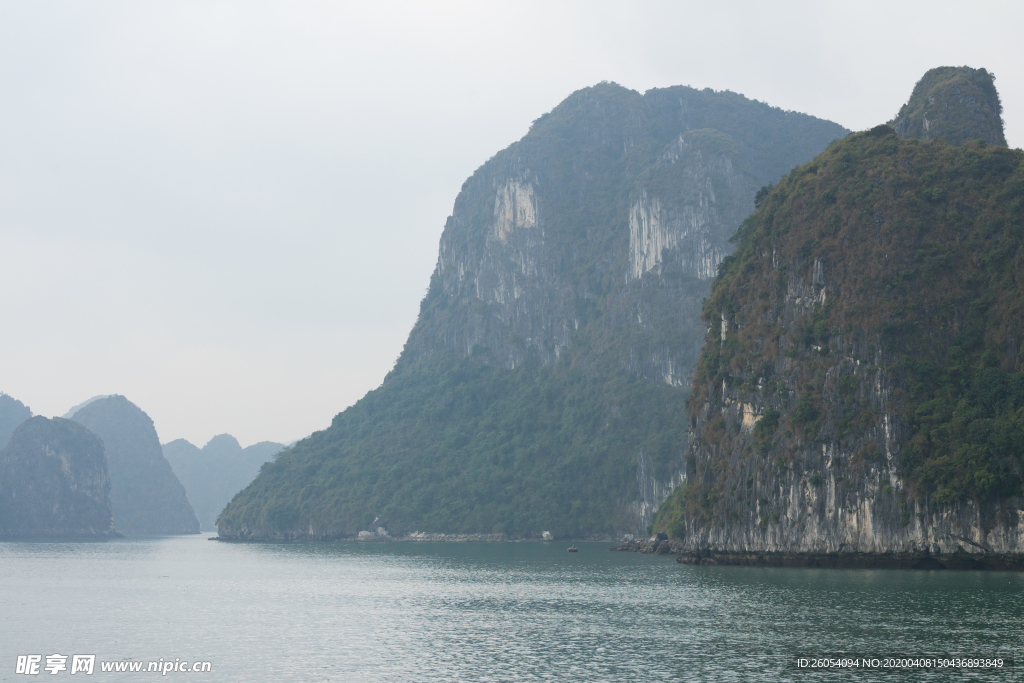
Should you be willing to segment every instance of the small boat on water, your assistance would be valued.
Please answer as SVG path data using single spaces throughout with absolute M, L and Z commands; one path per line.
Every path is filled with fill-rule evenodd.
M 573 545 L 566 550 L 571 553 L 575 553 L 579 551 L 575 544 Z

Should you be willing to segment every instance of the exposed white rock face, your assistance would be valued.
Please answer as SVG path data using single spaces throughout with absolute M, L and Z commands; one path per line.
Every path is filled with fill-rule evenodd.
M 703 205 L 686 206 L 678 213 L 665 211 L 657 198 L 649 198 L 644 191 L 641 197 L 632 205 L 629 217 L 630 241 L 630 279 L 639 279 L 644 273 L 654 270 L 660 265 L 664 251 L 689 247 L 690 251 L 684 256 L 685 270 L 699 279 L 709 280 L 715 276 L 718 264 L 730 251 L 719 244 L 721 236 L 713 234 L 719 221 L 713 206 L 710 202 Z
M 544 363 L 553 362 L 568 345 L 570 335 L 579 323 L 569 301 L 573 290 L 558 284 L 563 276 L 558 263 L 551 258 L 551 246 L 547 239 L 541 201 L 543 186 L 531 172 L 524 170 L 518 173 L 482 179 L 493 205 L 490 221 L 485 230 L 476 231 L 458 205 L 441 240 L 437 273 L 444 296 L 460 307 L 461 322 L 448 325 L 443 337 L 445 345 L 463 355 L 476 355 L 486 362 L 512 369 L 528 354 L 534 354 Z M 464 239 L 468 227 L 472 240 Z
M 496 195 L 494 214 L 494 234 L 502 243 L 506 242 L 509 235 L 514 229 L 527 229 L 535 227 L 537 222 L 537 214 L 536 199 L 532 185 L 515 179 L 510 179 L 504 186 L 499 188 Z
M 653 469 L 649 458 L 644 450 L 640 449 L 637 455 L 637 480 L 639 491 L 639 496 L 637 500 L 630 502 L 628 508 L 637 518 L 634 532 L 641 535 L 645 533 L 653 515 L 659 507 L 675 489 L 686 482 L 685 472 L 681 471 L 676 473 L 667 480 L 661 480 L 654 476 Z
M 659 272 L 664 258 L 670 257 L 684 273 L 706 281 L 713 278 L 721 261 L 732 249 L 727 240 L 745 216 L 753 207 L 748 197 L 753 191 L 750 181 L 737 170 L 727 154 L 717 154 L 703 149 L 701 144 L 681 136 L 662 157 L 659 163 L 663 171 L 651 180 L 663 174 L 672 178 L 673 198 L 668 202 L 642 188 L 631 204 L 628 219 L 630 237 L 628 278 L 633 281 L 652 271 Z
M 630 279 L 636 279 L 659 264 L 662 249 L 674 246 L 677 241 L 676 236 L 667 234 L 663 228 L 661 220 L 661 204 L 657 198 L 648 198 L 645 190 L 639 199 L 632 205 L 629 215 L 630 243 Z

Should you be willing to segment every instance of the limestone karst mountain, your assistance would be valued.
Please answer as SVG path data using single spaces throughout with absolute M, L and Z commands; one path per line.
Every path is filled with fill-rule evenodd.
M 108 537 L 118 535 L 111 521 L 110 487 L 102 441 L 81 425 L 64 419 L 38 416 L 22 422 L 13 432 L 8 444 L 0 452 L 0 538 L 61 537 Z
M 981 139 L 992 145 L 1006 146 L 1001 116 L 1002 106 L 994 82 L 994 75 L 984 69 L 965 67 L 941 67 L 929 70 L 916 85 L 908 103 L 903 106 L 894 120 L 889 123 L 900 137 L 921 139 L 927 141 L 940 138 L 953 145 L 960 145 L 969 140 Z
M 89 403 L 75 412 L 72 419 L 86 427 L 103 441 L 111 485 L 110 498 L 115 526 L 124 534 L 186 534 L 199 532 L 199 524 L 180 483 L 163 455 L 153 422 L 146 414 L 123 396 L 112 395 Z
M 653 526 L 683 541 L 688 561 L 849 564 L 943 567 L 1024 567 L 1024 518 L 1020 515 L 1024 478 L 1024 378 L 1018 348 L 1024 333 L 1024 282 L 1020 277 L 1024 240 L 1024 153 L 978 140 L 977 108 L 943 108 L 941 131 L 971 130 L 962 146 L 952 146 L 942 134 L 927 142 L 884 125 L 849 137 L 793 171 L 770 191 L 740 230 L 738 250 L 724 261 L 703 311 L 708 334 L 694 380 L 689 419 L 693 430 L 685 482 L 660 509 Z M 938 104 L 965 70 L 929 71 L 910 102 L 933 93 Z
M 188 499 L 196 513 L 202 531 L 212 531 L 216 529 L 216 519 L 232 497 L 250 483 L 257 475 L 261 466 L 286 447 L 282 444 L 267 441 L 256 443 L 243 449 L 236 439 L 227 433 L 213 437 L 201 450 L 183 438 L 162 445 L 163 453 L 185 489 Z
M 494 156 L 465 182 L 441 237 L 437 266 L 404 351 L 382 386 L 336 417 L 329 428 L 306 439 L 262 469 L 260 476 L 230 503 L 218 524 L 222 538 L 330 538 L 354 536 L 380 516 L 394 534 L 413 531 L 495 533 L 512 535 L 603 536 L 644 529 L 655 506 L 680 482 L 686 441 L 685 403 L 692 369 L 704 337 L 699 311 L 719 262 L 733 249 L 728 239 L 753 208 L 756 189 L 779 178 L 849 132 L 836 124 L 753 101 L 735 93 L 674 87 L 639 93 L 606 82 L 577 92 L 535 122 L 524 138 Z
M 32 416 L 31 410 L 20 401 L 4 393 L 0 393 L 0 449 L 2 449 L 8 442 L 15 429 Z

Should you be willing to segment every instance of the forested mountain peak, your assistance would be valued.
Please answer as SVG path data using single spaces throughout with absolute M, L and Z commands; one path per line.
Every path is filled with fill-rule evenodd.
M 1002 105 L 994 84 L 995 76 L 986 70 L 963 67 L 940 67 L 929 70 L 916 85 L 908 103 L 903 106 L 894 120 L 889 123 L 900 137 L 925 140 L 942 139 L 953 145 L 960 145 L 969 140 L 981 139 L 992 145 L 1006 146 L 1002 118 Z

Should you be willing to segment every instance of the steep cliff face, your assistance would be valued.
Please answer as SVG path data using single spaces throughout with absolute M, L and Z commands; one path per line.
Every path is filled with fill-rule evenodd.
M 106 537 L 118 535 L 111 521 L 110 486 L 102 442 L 81 425 L 60 418 L 48 419 L 38 416 L 21 423 L 14 432 L 8 444 L 0 453 L 0 537 Z
M 438 264 L 419 318 L 396 369 L 443 349 L 512 370 L 530 355 L 546 366 L 555 362 L 577 334 L 582 319 L 598 304 L 606 331 L 631 327 L 647 344 L 632 357 L 615 347 L 616 364 L 638 368 L 649 381 L 685 378 L 697 355 L 702 335 L 694 335 L 696 309 L 719 262 L 731 249 L 727 239 L 752 208 L 755 191 L 848 132 L 835 124 L 775 109 L 735 95 L 677 87 L 640 94 L 610 84 L 579 91 L 536 122 L 526 137 L 494 157 L 466 182 L 441 237 Z M 672 304 L 643 312 L 637 304 L 645 287 L 670 288 Z
M 381 515 L 397 531 L 539 535 L 543 529 L 560 535 L 599 536 L 645 528 L 654 507 L 679 481 L 685 447 L 679 415 L 704 333 L 698 317 L 712 274 L 731 246 L 727 239 L 753 207 L 754 192 L 848 132 L 836 124 L 773 108 L 732 93 L 676 87 L 640 94 L 609 83 L 578 91 L 535 123 L 523 139 L 494 156 L 465 182 L 441 236 L 437 266 L 404 351 L 382 387 L 334 419 L 331 428 L 300 443 L 264 470 L 228 507 L 219 525 L 221 536 L 252 538 L 353 536 Z
M 252 481 L 258 473 L 261 466 L 286 447 L 282 444 L 271 442 L 260 442 L 243 449 L 236 439 L 228 434 L 222 434 L 214 437 L 201 449 L 181 438 L 162 446 L 162 452 L 182 485 L 200 523 L 200 531 L 212 531 L 216 529 L 216 519 L 232 497 Z
M 681 540 L 689 561 L 792 562 L 794 554 L 829 563 L 838 555 L 889 554 L 896 565 L 1023 566 L 1024 543 L 1024 377 L 1016 353 L 1024 326 L 1024 287 L 1018 275 L 1024 250 L 1024 171 L 1021 152 L 974 141 L 954 148 L 941 141 L 901 140 L 891 128 L 882 127 L 844 139 L 778 184 L 741 228 L 738 251 L 724 261 L 703 314 L 709 329 L 690 399 L 691 445 L 686 482 L 659 510 L 654 527 Z
M 928 71 L 916 85 L 908 103 L 902 107 L 896 118 L 889 123 L 901 137 L 925 140 L 942 139 L 953 145 L 960 145 L 969 140 L 981 139 L 992 145 L 1006 146 L 1001 116 L 1002 107 L 994 82 L 994 76 L 984 69 L 965 67 L 940 67 Z
M 122 396 L 114 395 L 90 402 L 74 414 L 73 420 L 86 427 L 100 438 L 104 444 L 111 485 L 110 500 L 115 523 L 120 531 L 127 534 L 183 534 L 199 532 L 199 524 L 183 488 L 163 455 L 153 422 L 143 411 Z

